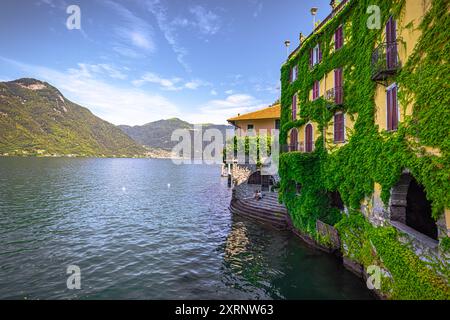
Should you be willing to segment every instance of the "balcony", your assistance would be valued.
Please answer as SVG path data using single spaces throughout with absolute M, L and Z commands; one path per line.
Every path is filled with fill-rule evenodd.
M 372 81 L 382 82 L 386 80 L 390 77 L 396 74 L 401 67 L 401 65 L 398 53 L 398 41 L 394 41 L 396 42 L 383 43 L 378 46 L 374 51 L 372 55 Z
M 331 89 L 330 89 L 325 92 L 325 100 L 336 105 L 342 105 L 343 103 L 343 87 L 335 87 Z
M 302 142 L 294 144 L 287 144 L 281 145 L 281 150 L 283 153 L 288 152 L 295 152 L 297 151 L 304 152 L 304 146 Z

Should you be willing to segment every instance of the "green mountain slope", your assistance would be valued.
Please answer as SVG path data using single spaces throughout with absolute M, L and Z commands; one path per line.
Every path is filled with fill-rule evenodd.
M 65 155 L 72 154 L 86 156 L 131 156 L 144 154 L 145 149 L 134 141 L 115 126 L 95 116 L 87 109 L 69 101 L 55 88 L 47 83 L 33 79 L 21 79 L 9 82 L 0 82 L 0 154 L 18 155 L 25 154 L 56 154 Z
M 167 150 L 171 150 L 179 142 L 171 140 L 172 133 L 177 129 L 188 129 L 193 133 L 194 125 L 177 118 L 173 118 L 171 119 L 155 121 L 141 126 L 132 126 L 120 125 L 119 128 L 123 130 L 128 135 L 140 144 L 153 148 L 157 148 Z M 225 131 L 233 126 L 208 124 L 203 124 L 203 131 L 210 128 L 219 130 L 225 138 Z

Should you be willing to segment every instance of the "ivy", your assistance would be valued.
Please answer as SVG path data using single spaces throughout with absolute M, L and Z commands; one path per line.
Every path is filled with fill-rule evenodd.
M 368 5 L 379 5 L 384 24 L 392 14 L 397 19 L 402 19 L 406 1 L 361 0 L 349 2 L 340 13 L 317 32 L 309 37 L 295 55 L 281 67 L 282 96 L 280 144 L 286 143 L 290 129 L 300 127 L 312 120 L 317 124 L 320 135 L 315 143 L 315 152 L 308 154 L 297 152 L 285 153 L 280 156 L 280 198 L 287 206 L 297 228 L 318 238 L 315 225 L 317 218 L 333 225 L 343 218 L 332 206 L 327 194 L 335 191 L 339 192 L 345 205 L 351 210 L 359 210 L 362 200 L 373 195 L 374 183 L 382 186 L 381 198 L 387 206 L 391 189 L 398 181 L 404 169 L 408 169 L 418 182 L 424 186 L 428 198 L 432 203 L 433 218 L 438 219 L 450 205 L 450 98 L 448 94 L 450 69 L 449 58 L 450 17 L 448 0 L 434 0 L 420 25 L 421 35 L 414 50 L 395 79 L 399 87 L 400 106 L 412 106 L 413 113 L 399 124 L 398 132 L 387 132 L 377 126 L 375 120 L 375 95 L 376 83 L 371 80 L 372 71 L 371 64 L 372 53 L 376 43 L 382 40 L 382 31 L 368 29 L 366 25 L 368 16 L 366 12 Z M 356 260 L 366 263 L 377 258 L 369 258 L 372 251 L 371 242 L 392 274 L 394 282 L 386 282 L 384 290 L 394 290 L 393 297 L 402 298 L 424 297 L 428 298 L 448 296 L 441 283 L 435 279 L 419 259 L 396 240 L 396 234 L 392 228 L 372 228 L 368 222 L 357 226 L 361 229 L 351 242 L 355 247 L 350 249 Z M 348 143 L 335 150 L 326 150 L 323 131 L 328 126 L 337 107 L 331 106 L 322 98 L 309 102 L 309 94 L 314 82 L 321 79 L 332 70 L 341 67 L 344 71 L 344 104 L 340 109 L 356 119 Z M 341 23 L 345 23 L 346 44 L 334 53 L 332 42 L 334 32 Z M 309 52 L 319 41 L 324 48 L 322 61 L 311 70 L 309 64 Z M 291 103 L 294 94 L 298 95 L 299 119 L 292 120 Z M 295 65 L 298 69 L 299 78 L 291 84 L 289 73 Z M 302 186 L 299 194 L 296 189 L 297 184 Z M 434 288 L 438 291 L 433 295 L 430 288 Z M 386 248 L 387 242 L 392 247 Z

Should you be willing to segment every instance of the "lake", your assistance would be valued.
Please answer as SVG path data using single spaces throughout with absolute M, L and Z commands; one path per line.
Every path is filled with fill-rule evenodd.
M 374 299 L 364 282 L 343 268 L 336 258 L 308 247 L 290 233 L 271 230 L 253 222 L 231 216 L 228 207 L 232 191 L 227 188 L 226 179 L 220 177 L 220 167 L 204 165 L 175 165 L 169 160 L 147 159 L 7 158 L 0 158 L 0 299 Z M 68 265 L 77 265 L 81 271 L 81 290 L 69 290 L 66 286 Z

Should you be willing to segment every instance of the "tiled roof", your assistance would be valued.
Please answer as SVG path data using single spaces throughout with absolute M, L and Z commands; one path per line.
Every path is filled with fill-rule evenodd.
M 276 104 L 276 105 L 262 109 L 260 110 L 245 114 L 234 117 L 227 120 L 229 122 L 231 122 L 243 120 L 248 120 L 269 119 L 279 119 L 281 110 L 280 104 Z

